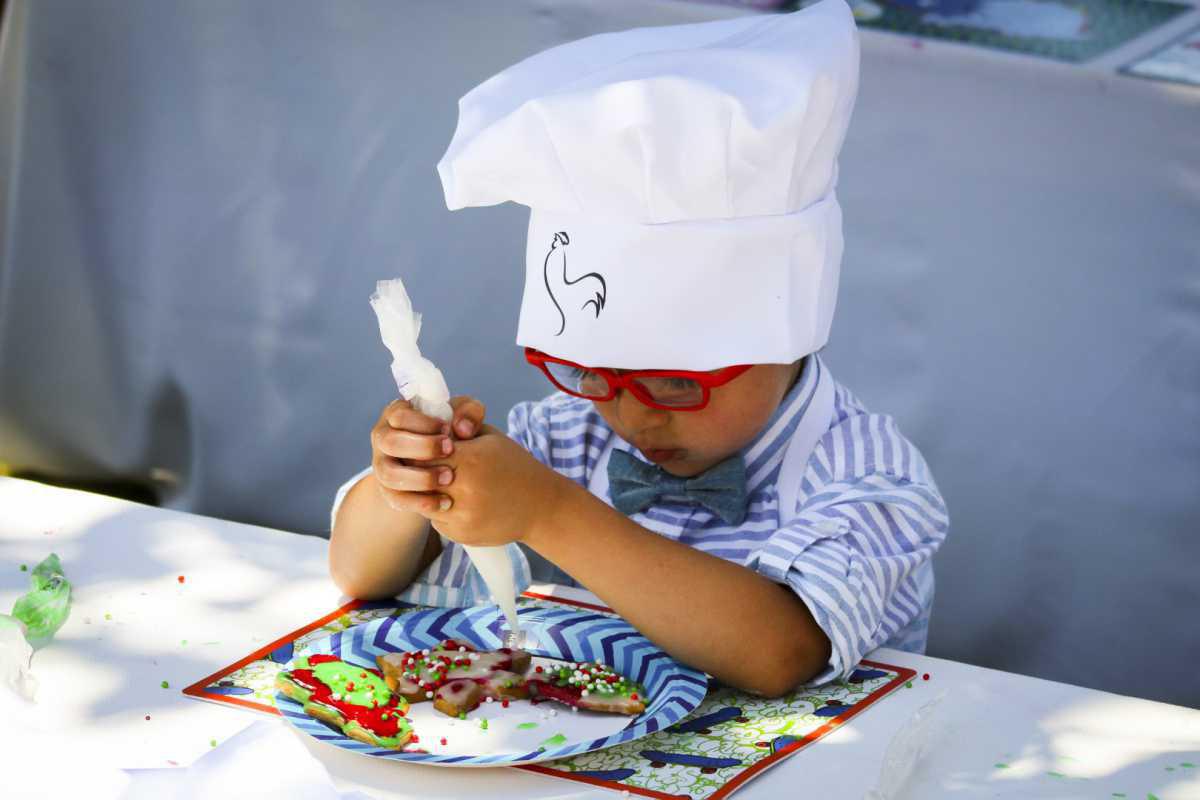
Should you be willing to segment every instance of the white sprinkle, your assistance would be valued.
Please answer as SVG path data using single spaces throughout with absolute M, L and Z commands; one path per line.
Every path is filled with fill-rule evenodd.
M 339 693 L 335 692 L 331 694 L 331 698 L 335 701 L 339 701 L 342 699 L 342 695 Z
M 425 691 L 425 697 L 430 700 L 433 696 L 433 695 L 432 691 L 427 691 L 426 693 Z
M 549 712 L 549 716 L 553 717 L 557 715 L 557 711 L 553 709 L 552 708 Z
M 585 688 L 586 689 L 582 689 L 581 696 L 585 697 L 589 695 L 589 690 Z
M 494 702 L 494 698 L 490 696 L 488 696 L 485 700 L 485 702 L 490 703 Z
M 466 652 L 466 650 L 465 646 L 461 646 L 458 648 L 458 652 Z

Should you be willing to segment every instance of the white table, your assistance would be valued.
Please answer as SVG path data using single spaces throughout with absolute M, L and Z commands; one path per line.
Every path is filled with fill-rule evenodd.
M 18 569 L 57 551 L 75 588 L 71 616 L 52 643 L 34 655 L 33 668 L 40 683 L 39 704 L 70 731 L 75 745 L 108 765 L 127 769 L 189 764 L 263 715 L 186 698 L 178 690 L 346 602 L 327 575 L 325 540 L 130 503 L 105 497 L 0 477 L 0 607 L 6 611 L 27 586 L 28 574 Z M 799 796 L 860 798 L 876 785 L 885 754 L 896 733 L 910 730 L 915 712 L 945 693 L 931 713 L 925 751 L 900 797 L 1057 797 L 1200 798 L 1200 711 L 1115 695 L 882 648 L 870 657 L 931 675 L 889 697 L 750 783 L 735 796 L 749 799 Z M 304 740 L 342 789 L 357 789 L 381 798 L 460 798 L 471 794 L 520 798 L 615 797 L 615 793 L 512 769 L 454 770 L 379 761 Z M 1144 655 L 1113 653 L 1135 670 Z

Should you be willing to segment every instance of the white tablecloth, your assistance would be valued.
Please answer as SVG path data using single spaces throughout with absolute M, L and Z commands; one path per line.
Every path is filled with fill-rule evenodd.
M 64 750 L 108 769 L 186 767 L 264 715 L 186 698 L 179 690 L 346 602 L 326 574 L 326 541 L 0 477 L 0 608 L 6 609 L 26 589 L 28 574 L 18 569 L 57 551 L 75 588 L 70 619 L 33 661 L 43 715 L 70 733 Z M 875 786 L 891 742 L 923 744 L 915 774 L 897 797 L 1109 797 L 1112 792 L 1171 800 L 1200 797 L 1200 712 L 897 651 L 879 650 L 871 658 L 930 674 L 866 710 L 833 733 L 766 772 L 737 794 L 744 798 L 862 797 Z M 614 793 L 513 769 L 449 769 L 384 762 L 304 739 L 304 746 L 328 769 L 337 787 L 383 798 L 459 798 L 471 795 L 518 798 L 613 797 Z M 912 733 L 914 714 L 940 697 L 922 732 Z M 11 718 L 0 718 L 0 732 L 17 736 Z M 67 781 L 70 769 L 54 778 Z

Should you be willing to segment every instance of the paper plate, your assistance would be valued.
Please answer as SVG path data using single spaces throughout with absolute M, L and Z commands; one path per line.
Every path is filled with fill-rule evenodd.
M 704 674 L 677 663 L 626 622 L 610 616 L 571 609 L 526 608 L 519 614 L 528 649 L 536 664 L 557 661 L 599 661 L 644 685 L 652 702 L 638 718 L 573 710 L 553 702 L 511 701 L 506 709 L 499 703 L 484 703 L 463 721 L 442 715 L 428 702 L 412 704 L 408 716 L 420 741 L 405 751 L 378 748 L 349 738 L 304 713 L 300 704 L 277 692 L 276 705 L 287 721 L 313 738 L 359 753 L 394 760 L 444 766 L 471 767 L 503 766 L 558 759 L 625 743 L 670 726 L 686 717 L 703 699 L 708 685 Z M 460 609 L 435 609 L 376 620 L 308 644 L 301 655 L 327 653 L 359 666 L 376 667 L 375 655 L 431 647 L 450 637 L 463 640 L 482 650 L 502 647 L 503 617 L 494 605 Z

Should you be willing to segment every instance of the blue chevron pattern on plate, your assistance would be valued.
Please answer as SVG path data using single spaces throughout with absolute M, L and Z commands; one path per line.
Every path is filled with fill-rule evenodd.
M 600 661 L 644 685 L 651 699 L 645 711 L 616 733 L 602 738 L 572 741 L 531 750 L 455 755 L 382 749 L 347 738 L 304 713 L 301 705 L 277 692 L 275 705 L 287 721 L 314 738 L 355 752 L 392 760 L 458 767 L 505 766 L 563 758 L 628 742 L 670 726 L 686 717 L 705 697 L 708 682 L 704 674 L 677 663 L 626 622 L 611 616 L 573 609 L 529 607 L 521 610 L 520 618 L 532 655 L 567 661 Z M 331 653 L 350 663 L 375 667 L 375 655 L 435 646 L 449 637 L 466 641 L 482 650 L 501 648 L 503 616 L 495 606 L 477 606 L 472 608 L 434 609 L 375 620 L 308 644 L 304 654 Z M 425 744 L 426 738 L 414 721 L 414 729 Z

